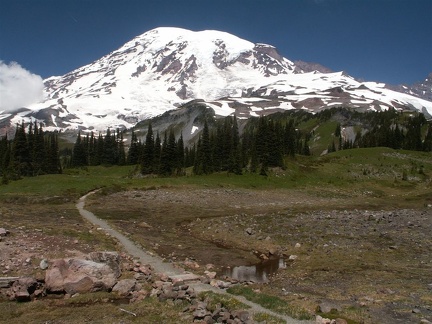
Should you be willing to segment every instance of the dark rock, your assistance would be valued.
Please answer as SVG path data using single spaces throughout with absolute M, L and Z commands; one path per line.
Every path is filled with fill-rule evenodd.
M 33 278 L 29 277 L 25 277 L 17 280 L 12 284 L 11 290 L 11 294 L 12 298 L 20 302 L 29 301 L 31 300 L 31 295 L 35 292 L 38 287 L 38 282 Z

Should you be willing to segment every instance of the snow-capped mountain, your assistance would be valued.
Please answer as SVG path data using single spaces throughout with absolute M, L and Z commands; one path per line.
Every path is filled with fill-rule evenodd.
M 87 129 L 104 130 L 108 127 L 128 128 L 143 120 L 180 106 L 194 99 L 200 99 L 215 110 L 216 115 L 225 116 L 236 112 L 240 119 L 287 109 L 307 109 L 314 111 L 336 106 L 348 106 L 363 109 L 384 109 L 391 107 L 418 110 L 432 116 L 432 102 L 420 98 L 386 89 L 384 84 L 372 82 L 359 82 L 341 72 L 329 73 L 321 68 L 314 69 L 302 62 L 297 64 L 281 56 L 274 46 L 263 44 L 255 44 L 224 32 L 210 30 L 197 32 L 176 28 L 157 28 L 138 36 L 111 53 L 94 62 L 62 76 L 51 77 L 45 80 L 46 99 L 41 103 L 22 109 L 14 114 L 0 112 L 0 123 L 4 125 L 32 119 L 43 121 L 46 128 L 69 129 Z

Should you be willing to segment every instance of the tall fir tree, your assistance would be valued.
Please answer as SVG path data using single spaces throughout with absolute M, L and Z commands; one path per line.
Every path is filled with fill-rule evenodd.
M 14 175 L 14 177 L 19 178 L 22 176 L 32 176 L 31 159 L 31 152 L 30 152 L 26 134 L 24 122 L 20 125 L 22 126 L 17 125 L 15 136 L 12 145 L 11 164 Z
M 183 135 L 181 134 L 178 141 L 177 142 L 176 146 L 177 148 L 177 154 L 176 173 L 178 175 L 182 175 L 184 174 L 185 162 L 185 150 L 183 138 Z
M 236 116 L 234 114 L 231 132 L 230 147 L 229 158 L 228 171 L 238 175 L 242 175 L 242 163 L 240 145 L 240 140 L 238 127 L 237 120 Z
M 154 148 L 155 144 L 154 141 L 154 137 L 151 123 L 149 123 L 149 124 L 144 145 L 143 150 L 141 161 L 141 173 L 144 174 L 150 174 L 155 172 L 155 152 Z
M 72 155 L 72 159 L 71 163 L 73 167 L 80 167 L 87 166 L 87 163 L 88 164 L 83 141 L 81 137 L 81 133 L 79 131 L 77 137 L 77 138 L 73 148 Z
M 131 137 L 131 143 L 128 151 L 127 158 L 127 164 L 132 165 L 138 164 L 139 159 L 139 155 L 140 151 L 138 140 L 134 130 L 132 130 Z

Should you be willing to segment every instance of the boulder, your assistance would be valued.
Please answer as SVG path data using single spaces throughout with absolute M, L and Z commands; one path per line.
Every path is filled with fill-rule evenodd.
M 21 302 L 25 301 L 29 301 L 31 300 L 31 296 L 35 291 L 38 287 L 38 283 L 35 278 L 27 277 L 22 277 L 24 278 L 20 278 L 13 283 L 11 289 L 11 298 Z
M 137 291 L 138 291 L 142 288 L 141 286 L 136 280 L 132 279 L 125 279 L 118 281 L 112 289 L 113 292 L 117 292 L 120 296 L 129 296 L 132 292 Z
M 117 278 L 120 277 L 121 273 L 120 257 L 118 253 L 117 252 L 107 251 L 98 251 L 96 252 L 91 252 L 88 257 L 89 257 L 89 260 L 100 263 L 104 263 L 111 267 L 113 271 L 114 271 Z
M 50 292 L 71 294 L 100 291 L 109 291 L 115 285 L 117 276 L 115 272 L 111 267 L 104 263 L 100 263 L 88 260 L 74 259 L 56 259 L 58 260 L 53 260 L 49 268 L 46 272 L 45 277 L 46 290 Z
M 215 279 L 217 274 L 216 272 L 212 271 L 206 271 L 208 270 L 204 271 L 205 276 L 210 279 Z

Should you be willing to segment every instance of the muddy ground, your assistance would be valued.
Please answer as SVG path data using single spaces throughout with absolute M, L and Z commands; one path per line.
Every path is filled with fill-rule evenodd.
M 335 192 L 325 195 L 319 191 L 272 190 L 168 188 L 96 194 L 87 201 L 87 208 L 100 217 L 105 219 L 146 249 L 197 273 L 204 272 L 210 263 L 221 277 L 223 267 L 254 265 L 268 258 L 281 258 L 287 267 L 280 269 L 266 284 L 251 284 L 254 289 L 283 298 L 290 303 L 315 313 L 318 308 L 327 313 L 333 308 L 339 315 L 359 323 L 418 323 L 423 319 L 432 320 L 432 208 L 424 203 L 408 202 L 404 204 L 384 198 L 375 198 L 363 193 L 350 194 Z M 118 250 L 119 246 L 109 237 L 81 219 L 72 201 L 52 205 L 41 203 L 8 204 L 1 207 L 0 214 L 2 225 L 12 232 L 0 242 L 0 270 L 3 276 L 20 275 L 39 272 L 38 265 L 42 258 L 80 255 L 95 250 Z

